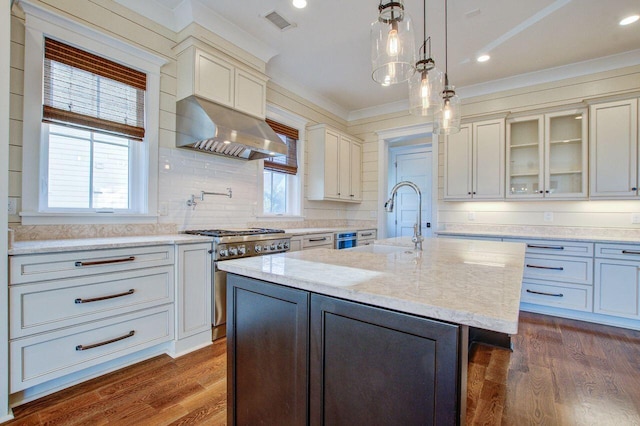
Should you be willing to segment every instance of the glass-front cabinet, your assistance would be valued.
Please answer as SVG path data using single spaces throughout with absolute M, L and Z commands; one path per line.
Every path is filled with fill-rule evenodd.
M 575 110 L 513 118 L 507 121 L 507 198 L 587 198 L 587 118 L 586 109 Z

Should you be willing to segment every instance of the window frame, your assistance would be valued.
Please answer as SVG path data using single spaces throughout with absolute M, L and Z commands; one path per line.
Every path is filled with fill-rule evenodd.
M 22 210 L 20 214 L 23 225 L 62 224 L 136 223 L 158 223 L 158 150 L 160 103 L 160 67 L 168 61 L 164 58 L 63 17 L 52 12 L 24 2 L 25 20 L 25 56 L 24 79 L 23 117 Z M 130 178 L 130 197 L 135 203 L 127 212 L 94 210 L 77 212 L 71 209 L 51 211 L 42 203 L 43 193 L 46 198 L 47 161 L 48 135 L 42 121 L 42 110 L 44 43 L 45 36 L 55 39 L 146 73 L 147 77 L 147 89 L 145 93 L 145 136 L 143 142 L 137 142 L 141 151 L 136 165 L 137 171 Z M 36 171 L 37 176 L 34 180 L 33 173 L 26 174 L 27 169 Z
M 259 161 L 258 181 L 258 185 L 260 189 L 258 192 L 259 200 L 258 199 L 259 213 L 257 218 L 261 219 L 282 220 L 303 220 L 304 183 L 305 177 L 305 152 L 306 126 L 308 121 L 304 118 L 276 106 L 267 104 L 267 118 L 298 130 L 299 136 L 296 146 L 298 167 L 296 175 L 285 174 L 287 181 L 287 199 L 288 211 L 283 214 L 272 214 L 264 212 L 264 160 Z

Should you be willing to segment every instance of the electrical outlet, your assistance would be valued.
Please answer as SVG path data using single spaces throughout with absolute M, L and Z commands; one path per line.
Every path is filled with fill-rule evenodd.
M 159 215 L 162 216 L 167 216 L 168 214 L 168 204 L 165 202 L 161 202 L 159 206 Z
M 476 213 L 472 211 L 468 212 L 468 220 L 471 221 L 475 221 L 476 219 Z
M 634 224 L 640 224 L 640 213 L 632 213 L 631 218 L 631 223 Z
M 15 198 L 9 198 L 8 201 L 8 214 L 11 215 L 16 215 L 17 213 L 17 199 Z
M 554 220 L 553 216 L 553 212 L 544 212 L 544 221 L 547 222 L 552 222 Z

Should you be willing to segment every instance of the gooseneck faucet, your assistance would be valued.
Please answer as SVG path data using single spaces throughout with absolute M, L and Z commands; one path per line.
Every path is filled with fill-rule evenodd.
M 421 230 L 421 209 L 422 205 L 421 196 L 421 192 L 419 188 L 415 183 L 408 181 L 400 181 L 392 188 L 390 198 L 385 202 L 384 207 L 387 212 L 393 212 L 394 204 L 394 199 L 399 188 L 407 186 L 413 189 L 418 194 L 418 203 L 416 223 L 414 226 L 414 236 L 412 237 L 412 241 L 416 250 L 422 250 L 422 244 L 423 238 Z

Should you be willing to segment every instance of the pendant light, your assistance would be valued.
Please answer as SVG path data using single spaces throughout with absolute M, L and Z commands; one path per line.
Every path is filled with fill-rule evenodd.
M 447 0 L 445 0 L 445 62 L 444 89 L 442 93 L 442 109 L 436 113 L 435 127 L 434 131 L 438 134 L 442 134 L 446 135 L 456 133 L 460 131 L 460 121 L 461 117 L 460 106 L 460 98 L 455 94 L 454 86 L 449 84 L 448 75 L 448 19 Z
M 442 106 L 441 97 L 441 93 L 443 89 L 443 73 L 435 67 L 435 63 L 431 56 L 431 40 L 426 35 L 426 0 L 425 1 L 423 12 L 423 38 L 424 42 L 420 49 L 420 58 L 415 64 L 415 72 L 409 80 L 409 91 L 410 113 L 419 116 L 432 116 Z
M 380 0 L 378 19 L 371 24 L 371 30 L 370 34 L 371 44 L 372 76 L 373 80 L 384 86 L 400 83 L 408 80 L 411 76 L 415 62 L 415 37 L 413 33 L 413 26 L 410 16 L 404 9 L 403 0 L 389 1 L 383 4 L 383 0 Z

